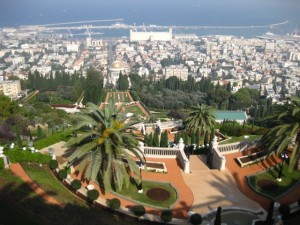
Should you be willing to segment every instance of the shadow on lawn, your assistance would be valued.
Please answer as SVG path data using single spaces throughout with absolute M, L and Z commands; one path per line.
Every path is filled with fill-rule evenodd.
M 15 183 L 9 183 L 4 186 L 0 187 L 0 224 L 7 225 L 15 224 L 16 225 L 40 225 L 82 225 L 86 224 L 91 225 L 109 225 L 113 224 L 128 225 L 137 225 L 142 223 L 137 221 L 137 218 L 130 218 L 122 214 L 118 215 L 109 209 L 100 209 L 90 204 L 87 204 L 82 206 L 75 203 L 76 202 L 67 204 L 62 208 L 61 207 L 45 203 L 42 197 L 32 194 L 32 190 L 25 182 L 18 185 Z M 159 224 L 152 222 L 143 223 L 144 224 Z

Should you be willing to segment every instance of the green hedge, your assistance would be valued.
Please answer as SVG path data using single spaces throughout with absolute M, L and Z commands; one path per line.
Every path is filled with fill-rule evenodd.
M 161 217 L 160 215 L 162 221 L 168 223 L 166 222 L 170 222 L 172 220 L 173 216 L 172 211 L 168 210 L 164 210 L 163 212 L 162 210 Z
M 36 153 L 31 153 L 31 151 L 25 150 L 26 151 L 15 149 L 13 150 L 5 150 L 5 155 L 9 157 L 10 161 L 13 163 L 28 162 L 32 162 L 42 164 L 48 164 L 51 159 L 51 156 L 47 154 L 42 154 L 38 152 Z
M 94 201 L 95 200 L 99 197 L 99 193 L 98 190 L 94 189 L 92 190 L 90 190 L 87 192 L 87 196 L 90 201 Z
M 109 207 L 114 210 L 119 209 L 121 205 L 121 203 L 119 199 L 115 198 L 114 198 L 110 200 L 109 203 Z
M 141 205 L 136 205 L 138 206 L 134 206 L 132 209 L 133 213 L 137 216 L 139 217 L 144 215 L 146 212 L 145 207 Z
M 71 183 L 71 187 L 75 190 L 76 190 L 80 189 L 82 185 L 80 180 L 76 179 L 74 179 Z
M 67 170 L 63 169 L 61 169 L 60 171 L 59 169 L 58 175 L 59 179 L 63 180 L 66 179 L 68 174 L 67 175 Z
M 54 170 L 58 168 L 58 161 L 56 160 L 52 160 L 54 159 L 50 160 L 48 164 L 50 168 L 50 169 Z

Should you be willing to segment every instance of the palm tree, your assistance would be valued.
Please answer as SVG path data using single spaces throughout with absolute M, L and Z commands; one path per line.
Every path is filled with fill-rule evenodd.
M 142 153 L 138 147 L 139 136 L 134 132 L 135 130 L 132 126 L 134 122 L 125 122 L 126 118 L 117 111 L 112 103 L 110 104 L 101 111 L 97 106 L 91 103 L 87 103 L 87 108 L 80 113 L 75 115 L 78 121 L 73 130 L 79 133 L 77 137 L 74 137 L 69 140 L 66 145 L 68 147 L 75 147 L 75 150 L 69 159 L 69 164 L 79 163 L 78 170 L 83 172 L 84 177 L 88 180 L 96 180 L 98 177 L 104 186 L 105 190 L 112 187 L 121 190 L 125 184 L 127 188 L 133 175 L 140 183 L 140 171 L 134 159 L 135 156 L 140 161 L 144 163 L 145 159 Z
M 270 124 L 272 128 L 260 139 L 260 145 L 270 153 L 274 152 L 279 155 L 288 148 L 291 143 L 293 148 L 290 158 L 289 170 L 291 171 L 294 167 L 300 152 L 300 98 L 295 98 L 291 100 L 291 101 L 284 105 L 276 106 L 274 114 L 266 118 L 265 121 Z
M 200 136 L 201 134 L 211 130 L 213 127 L 215 123 L 215 117 L 214 112 L 211 107 L 204 104 L 200 104 L 202 105 L 193 106 L 191 111 L 186 119 L 186 125 L 187 129 L 191 132 L 196 132 L 198 128 L 199 130 Z

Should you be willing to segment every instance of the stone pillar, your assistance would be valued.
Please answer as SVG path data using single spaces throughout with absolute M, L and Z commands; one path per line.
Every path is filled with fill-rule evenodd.
M 183 139 L 181 138 L 180 138 L 178 146 L 179 150 L 184 151 L 184 145 L 185 147 Z
M 216 151 L 218 148 L 218 144 L 216 135 L 213 140 L 212 148 L 213 147 Z
M 221 160 L 220 165 L 220 170 L 225 170 L 226 166 L 226 159 L 223 155 L 220 159 Z
M 159 134 L 160 136 L 162 132 L 161 125 L 161 121 L 159 119 L 156 123 L 159 130 Z
M 144 155 L 144 143 L 143 142 L 139 142 L 139 148 Z
M 188 160 L 185 160 L 184 163 L 184 173 L 188 173 L 189 175 L 190 171 L 190 164 Z

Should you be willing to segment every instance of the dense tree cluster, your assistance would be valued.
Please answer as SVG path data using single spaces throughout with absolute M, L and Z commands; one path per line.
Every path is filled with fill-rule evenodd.
M 29 72 L 28 77 L 28 81 L 24 85 L 23 89 L 26 88 L 28 89 L 39 90 L 40 94 L 38 97 L 38 100 L 43 102 L 50 103 L 54 102 L 50 100 L 52 95 L 58 96 L 61 99 L 66 99 L 75 102 L 84 91 L 85 95 L 84 102 L 92 102 L 98 104 L 101 100 L 104 94 L 103 91 L 103 78 L 100 72 L 93 70 L 88 70 L 85 78 L 81 73 L 76 73 L 71 75 L 67 73 L 58 71 L 54 73 L 51 72 L 48 76 L 42 76 L 39 72 L 35 71 L 34 73 Z M 51 93 L 51 95 L 48 94 Z

